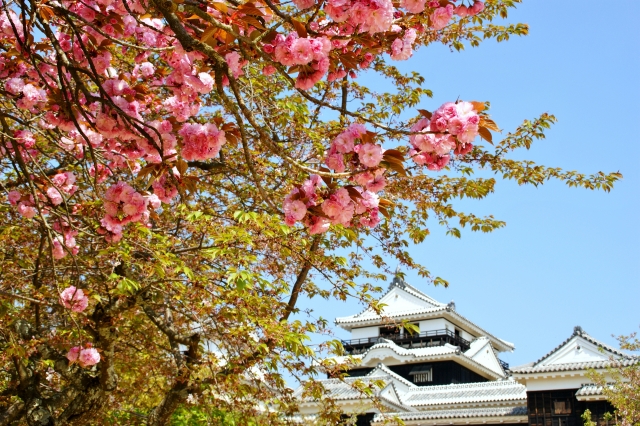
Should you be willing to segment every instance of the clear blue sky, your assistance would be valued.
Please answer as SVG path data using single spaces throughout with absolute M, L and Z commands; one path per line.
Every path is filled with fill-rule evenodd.
M 457 99 L 490 101 L 492 117 L 506 131 L 512 130 L 523 120 L 549 111 L 560 121 L 530 150 L 517 157 L 584 173 L 620 171 L 625 177 L 611 193 L 575 189 L 554 181 L 541 187 L 521 187 L 511 182 L 498 182 L 496 193 L 481 201 L 465 201 L 457 205 L 480 214 L 491 214 L 507 222 L 507 227 L 490 234 L 464 232 L 461 240 L 448 237 L 434 223 L 431 236 L 422 244 L 411 249 L 414 256 L 451 284 L 449 288 L 436 288 L 409 272 L 407 281 L 443 303 L 454 299 L 459 312 L 498 336 L 516 344 L 516 352 L 501 355 L 512 366 L 536 360 L 568 337 L 579 324 L 591 335 L 615 346 L 612 334 L 628 334 L 640 327 L 640 136 L 640 0 L 609 2 L 590 0 L 580 1 L 526 0 L 509 16 L 509 21 L 530 24 L 530 35 L 501 43 L 487 42 L 476 48 L 457 53 L 436 45 L 421 49 L 402 69 L 418 69 L 426 78 L 425 87 L 432 89 L 435 97 L 422 106 L 432 111 L 443 102 Z M 314 303 L 315 313 L 329 319 L 358 312 L 363 308 L 354 302 Z M 347 332 L 336 330 L 337 337 L 348 338 Z

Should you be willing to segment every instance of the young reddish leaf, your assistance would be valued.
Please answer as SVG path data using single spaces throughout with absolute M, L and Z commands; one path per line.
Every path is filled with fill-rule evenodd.
M 368 131 L 360 137 L 360 138 L 363 143 L 374 143 L 374 138 L 378 135 L 374 132 Z
M 250 15 L 262 17 L 265 14 L 252 3 L 245 3 L 247 4 L 243 4 L 238 7 L 237 11 L 246 15 Z
M 486 127 L 487 129 L 500 132 L 500 130 L 496 123 L 492 120 L 486 116 L 480 116 L 480 120 L 479 125 L 482 127 Z
M 485 103 L 476 101 L 471 101 L 470 103 L 473 105 L 474 109 L 476 112 L 480 112 L 486 109 Z
M 228 7 L 225 3 L 217 2 L 213 2 L 208 4 L 213 7 L 215 9 L 223 13 L 224 14 L 228 14 Z
M 431 119 L 432 115 L 432 113 L 426 110 L 422 109 L 418 109 L 418 111 L 420 114 L 428 119 Z
M 363 198 L 361 194 L 355 187 L 351 185 L 348 185 L 344 187 L 348 191 L 351 198 L 355 201 Z
M 378 209 L 379 211 L 385 218 L 390 219 L 390 214 L 386 207 L 382 206 L 378 206 Z
M 383 160 L 387 162 L 397 164 L 403 166 L 403 160 L 396 157 L 392 155 L 387 156 L 386 151 L 385 154 L 383 156 Z
M 395 158 L 401 161 L 404 161 L 404 157 L 403 153 L 398 150 L 394 149 L 389 149 L 384 152 L 384 156 L 390 156 Z
M 45 23 L 48 23 L 50 19 L 54 17 L 55 15 L 53 9 L 47 6 L 41 6 L 39 10 L 39 13 Z
M 184 175 L 187 170 L 188 166 L 187 162 L 181 159 L 179 159 L 176 163 L 176 167 L 181 175 Z
M 215 35 L 214 34 L 219 30 L 217 28 L 213 26 L 209 26 L 209 27 L 205 29 L 200 38 L 200 41 L 205 42 Z
M 488 142 L 492 144 L 492 135 L 490 131 L 485 127 L 480 126 L 479 129 L 479 135 Z
M 313 207 L 308 207 L 307 210 L 314 215 L 317 216 L 329 219 L 329 217 L 322 211 L 321 207 L 317 206 L 311 206 Z
M 400 175 L 406 177 L 407 175 L 406 171 L 404 169 L 403 165 L 395 162 L 382 161 L 380 164 L 384 167 L 388 169 L 392 170 L 396 172 Z
M 305 27 L 304 24 L 297 20 L 293 18 L 292 17 L 291 22 L 292 24 L 299 37 L 304 38 L 306 38 L 308 35 Z
M 259 29 L 264 30 L 266 29 L 262 23 L 257 19 L 251 16 L 245 16 L 241 18 L 241 19 L 249 24 L 254 27 Z

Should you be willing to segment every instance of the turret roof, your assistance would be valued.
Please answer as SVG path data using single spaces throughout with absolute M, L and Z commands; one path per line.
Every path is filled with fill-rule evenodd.
M 397 275 L 390 285 L 388 290 L 380 299 L 380 303 L 385 304 L 382 310 L 382 315 L 377 313 L 370 306 L 356 315 L 335 318 L 335 323 L 342 328 L 349 330 L 359 326 L 376 325 L 384 323 L 385 319 L 404 319 L 413 320 L 443 317 L 478 336 L 487 336 L 492 342 L 495 349 L 499 351 L 511 351 L 515 348 L 514 344 L 498 338 L 465 317 L 456 312 L 454 303 L 445 304 L 437 301 L 419 290 L 403 281 Z
M 640 362 L 639 358 L 624 353 L 590 336 L 581 327 L 576 326 L 572 335 L 558 346 L 535 362 L 512 368 L 511 370 L 514 375 L 567 371 L 586 370 L 592 368 L 599 369 L 611 366 L 629 366 Z

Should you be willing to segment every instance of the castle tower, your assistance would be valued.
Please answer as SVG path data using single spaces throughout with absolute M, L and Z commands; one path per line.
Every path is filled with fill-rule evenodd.
M 343 380 L 330 378 L 322 382 L 345 412 L 358 413 L 358 425 L 382 424 L 384 420 L 396 416 L 401 417 L 406 425 L 421 425 L 442 424 L 445 418 L 447 424 L 472 424 L 477 423 L 526 424 L 527 420 L 525 387 L 509 378 L 508 365 L 499 359 L 498 353 L 514 350 L 514 345 L 495 336 L 457 312 L 454 302 L 446 304 L 437 301 L 405 282 L 397 273 L 379 302 L 384 306 L 379 314 L 370 308 L 354 315 L 336 318 L 336 325 L 351 332 L 351 337 L 342 342 L 348 355 L 358 360 L 358 364 L 348 371 L 349 377 Z M 366 383 L 381 380 L 386 384 L 374 393 L 379 405 L 373 404 L 370 396 L 366 396 L 353 385 L 357 381 Z M 301 415 L 311 415 L 318 407 L 319 401 L 302 397 Z M 297 395 L 302 396 L 302 389 L 297 389 Z

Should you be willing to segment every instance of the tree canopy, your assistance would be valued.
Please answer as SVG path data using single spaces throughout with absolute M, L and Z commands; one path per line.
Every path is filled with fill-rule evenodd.
M 438 284 L 447 284 L 412 259 L 407 245 L 423 242 L 434 219 L 456 238 L 463 227 L 488 233 L 505 223 L 458 210 L 452 202 L 463 197 L 482 198 L 493 192 L 497 177 L 535 186 L 554 178 L 573 186 L 610 190 L 619 173 L 588 175 L 513 159 L 511 153 L 529 148 L 556 119 L 545 113 L 494 140 L 500 129 L 489 117 L 489 100 L 440 100 L 435 111 L 417 109 L 423 98 L 433 96 L 420 73 L 402 74 L 393 63 L 411 58 L 415 50 L 438 42 L 458 51 L 488 39 L 505 40 L 528 33 L 526 24 L 503 24 L 517 0 L 292 0 L 147 0 L 1 0 L 0 31 L 0 424 L 166 424 L 193 415 L 217 422 L 279 424 L 297 411 L 283 374 L 307 378 L 332 367 L 314 362 L 319 354 L 307 344 L 309 333 L 328 331 L 326 319 L 295 315 L 299 298 L 357 298 L 375 307 L 375 283 L 396 261 Z M 362 84 L 364 74 L 385 82 L 383 89 Z M 320 350 L 341 353 L 340 342 L 329 340 Z M 322 390 L 309 381 L 309 393 L 320 396 Z M 327 418 L 340 412 L 327 402 Z M 364 259 L 380 269 L 364 269 Z
M 611 403 L 614 408 L 614 413 L 608 413 L 615 423 L 625 426 L 635 426 L 640 424 L 640 357 L 636 357 L 637 363 L 629 365 L 623 365 L 612 357 L 611 364 L 605 371 L 589 370 L 589 377 L 595 383 L 602 388 L 602 392 Z M 621 349 L 634 352 L 640 351 L 640 341 L 635 332 L 627 336 L 617 336 Z M 586 426 L 590 426 L 596 423 L 597 419 L 591 419 L 591 412 L 583 416 Z

